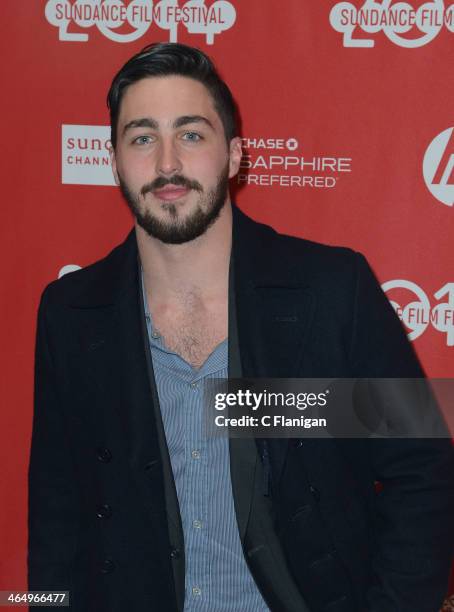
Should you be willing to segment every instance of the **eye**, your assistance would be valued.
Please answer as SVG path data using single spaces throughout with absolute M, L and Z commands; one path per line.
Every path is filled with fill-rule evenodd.
M 203 139 L 201 135 L 195 132 L 185 132 L 183 135 L 183 139 L 190 142 L 197 142 Z
M 144 145 L 148 144 L 152 142 L 152 140 L 151 136 L 150 136 L 143 135 L 138 137 L 133 140 L 133 144 Z

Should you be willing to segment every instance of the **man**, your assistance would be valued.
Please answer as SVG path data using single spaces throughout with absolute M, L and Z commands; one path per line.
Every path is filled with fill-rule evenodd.
M 452 453 L 448 440 L 229 439 L 203 437 L 202 388 L 207 380 L 226 377 L 417 377 L 423 375 L 394 313 L 361 254 L 279 235 L 246 217 L 231 203 L 227 181 L 238 172 L 241 156 L 232 96 L 203 52 L 178 44 L 155 44 L 130 59 L 113 80 L 108 99 L 111 114 L 113 174 L 135 218 L 135 230 L 107 258 L 47 286 L 39 310 L 36 358 L 36 399 L 30 467 L 29 589 L 70 590 L 71 608 L 78 612 L 257 611 L 364 612 L 436 612 L 446 589 L 452 545 Z M 383 483 L 377 495 L 375 481 Z

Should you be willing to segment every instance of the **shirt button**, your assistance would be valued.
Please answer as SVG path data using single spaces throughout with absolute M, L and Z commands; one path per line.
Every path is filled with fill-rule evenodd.
M 201 455 L 199 450 L 193 450 L 191 453 L 192 458 L 195 459 L 199 459 Z
M 153 330 L 151 334 L 152 338 L 157 339 L 161 336 L 160 335 L 157 331 Z
M 192 382 L 190 385 L 193 390 L 195 390 L 199 387 L 198 386 L 197 382 Z
M 199 520 L 194 520 L 193 523 L 193 527 L 197 529 L 200 529 L 202 526 L 202 522 Z
M 193 587 L 192 588 L 192 594 L 195 596 L 200 596 L 201 594 L 201 589 L 199 587 L 195 586 Z

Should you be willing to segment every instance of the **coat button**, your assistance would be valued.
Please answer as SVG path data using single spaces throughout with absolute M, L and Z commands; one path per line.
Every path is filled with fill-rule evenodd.
M 110 559 L 106 559 L 102 562 L 101 567 L 101 572 L 104 574 L 108 574 L 113 572 L 115 568 L 115 566 L 114 562 Z
M 294 448 L 299 448 L 303 446 L 304 441 L 302 439 L 298 439 L 294 441 Z
M 106 504 L 105 504 L 98 506 L 96 514 L 97 518 L 101 519 L 110 518 L 112 514 L 112 511 L 110 506 Z
M 112 458 L 112 454 L 110 450 L 106 448 L 98 448 L 96 452 L 97 456 L 97 459 L 101 462 L 106 463 L 110 462 Z
M 320 491 L 315 487 L 311 485 L 310 486 L 310 491 L 316 501 L 319 501 L 321 496 Z
M 171 559 L 177 560 L 178 559 L 181 557 L 181 551 L 177 548 L 173 548 L 171 551 L 170 555 Z

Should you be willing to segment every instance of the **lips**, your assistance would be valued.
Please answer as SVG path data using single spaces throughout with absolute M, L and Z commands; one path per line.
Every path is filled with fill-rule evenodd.
M 165 201 L 173 201 L 185 196 L 190 190 L 186 187 L 182 186 L 168 185 L 163 188 L 159 189 L 153 191 L 153 194 L 158 198 Z

